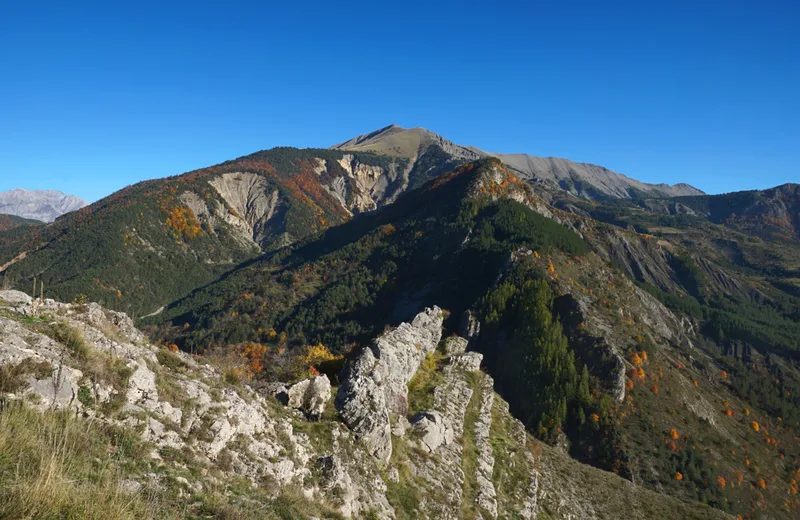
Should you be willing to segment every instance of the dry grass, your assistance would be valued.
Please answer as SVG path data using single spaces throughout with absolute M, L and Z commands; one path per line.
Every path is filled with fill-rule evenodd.
M 419 369 L 414 376 L 408 383 L 408 400 L 409 416 L 418 412 L 430 409 L 433 405 L 434 399 L 434 389 L 443 382 L 444 376 L 442 375 L 440 367 L 443 361 L 443 355 L 437 350 L 427 355 L 425 359 L 423 360 Z
M 151 506 L 139 497 L 122 494 L 119 488 L 120 468 L 108 454 L 112 451 L 122 456 L 133 456 L 134 445 L 109 436 L 110 432 L 102 432 L 86 421 L 78 421 L 66 413 L 50 412 L 43 414 L 30 410 L 17 403 L 9 403 L 0 414 L 0 517 L 11 519 L 131 519 L 152 517 Z
M 342 519 L 339 515 L 323 504 L 309 502 L 302 494 L 291 489 L 282 489 L 280 494 L 253 486 L 244 479 L 228 476 L 224 482 L 205 483 L 204 492 L 188 493 L 177 488 L 173 473 L 183 476 L 191 476 L 185 469 L 164 467 L 157 470 L 163 474 L 158 484 L 148 485 L 143 475 L 153 472 L 154 468 L 148 461 L 149 447 L 131 430 L 110 427 L 76 417 L 70 413 L 50 411 L 41 413 L 26 407 L 20 402 L 0 402 L 0 517 L 4 520 L 132 520 L 200 518 L 211 518 L 229 520 L 271 520 L 316 517 L 328 519 Z M 119 487 L 123 479 L 134 479 L 146 484 L 137 494 L 128 494 Z

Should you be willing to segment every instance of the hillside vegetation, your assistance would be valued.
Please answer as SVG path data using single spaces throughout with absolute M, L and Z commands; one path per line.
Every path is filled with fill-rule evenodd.
M 145 315 L 211 281 L 241 263 L 348 219 L 350 212 L 323 184 L 337 177 L 349 182 L 349 178 L 338 161 L 345 154 L 328 150 L 305 150 L 277 148 L 208 168 L 161 180 L 147 181 L 124 189 L 88 207 L 69 214 L 52 224 L 0 236 L 0 275 L 5 286 L 25 289 L 32 285 L 34 277 L 44 282 L 50 294 L 68 302 L 82 296 L 115 309 L 125 310 L 136 316 Z M 357 154 L 352 160 L 364 164 L 388 168 L 394 160 L 367 154 Z

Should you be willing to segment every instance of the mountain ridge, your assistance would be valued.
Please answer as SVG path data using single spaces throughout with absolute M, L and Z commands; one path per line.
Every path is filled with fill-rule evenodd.
M 439 145 L 444 152 L 461 159 L 474 160 L 481 157 L 494 156 L 521 173 L 523 178 L 530 180 L 544 180 L 574 195 L 591 199 L 608 197 L 626 199 L 635 198 L 643 194 L 672 197 L 676 196 L 703 195 L 702 191 L 685 183 L 680 183 L 673 185 L 644 183 L 601 166 L 553 157 L 539 157 L 521 153 L 505 154 L 485 151 L 476 147 L 458 145 L 431 131 L 420 127 L 408 129 L 393 124 L 386 127 L 356 137 L 331 147 L 335 149 L 369 151 L 408 158 L 413 164 L 431 145 Z
M 78 197 L 55 190 L 29 190 L 19 188 L 0 193 L 0 213 L 13 215 L 29 219 L 45 222 L 52 222 L 62 215 L 82 208 L 88 205 L 88 202 Z

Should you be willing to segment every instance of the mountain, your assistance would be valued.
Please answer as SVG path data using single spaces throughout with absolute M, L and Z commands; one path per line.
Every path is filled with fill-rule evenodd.
M 406 191 L 415 189 L 437 176 L 448 172 L 463 163 L 479 159 L 482 155 L 472 150 L 455 144 L 425 129 L 417 128 L 406 130 L 394 124 L 374 132 L 359 136 L 330 148 L 337 150 L 359 152 L 370 152 L 404 160 L 405 167 L 397 169 L 397 176 L 389 183 L 381 182 L 380 178 L 373 177 L 366 183 L 368 189 L 364 190 L 369 196 L 368 206 L 373 209 L 392 202 L 400 195 Z M 369 183 L 379 186 L 388 185 L 388 189 L 369 189 Z
M 77 197 L 53 190 L 35 190 L 16 189 L 0 193 L 0 214 L 7 214 L 50 223 L 60 216 L 87 206 L 87 202 Z
M 437 172 L 429 170 L 430 156 L 448 157 L 450 164 L 469 161 L 488 156 L 496 157 L 515 170 L 521 178 L 533 182 L 545 182 L 551 187 L 558 187 L 576 196 L 590 199 L 605 198 L 616 198 L 627 199 L 639 197 L 643 195 L 665 197 L 703 195 L 701 191 L 686 184 L 678 184 L 671 186 L 664 184 L 646 184 L 599 166 L 583 163 L 577 163 L 566 159 L 537 157 L 524 154 L 508 154 L 487 152 L 476 148 L 457 145 L 430 131 L 422 128 L 403 129 L 395 124 L 376 131 L 359 136 L 333 147 L 341 150 L 370 151 L 404 158 L 410 161 L 411 166 L 406 178 L 409 185 L 413 187 L 435 176 Z
M 31 290 L 33 279 L 44 283 L 44 295 L 75 303 L 65 306 L 52 301 L 0 305 L 0 327 L 14 338 L 0 345 L 0 383 L 14 380 L 33 403 L 48 402 L 54 373 L 39 363 L 16 365 L 20 352 L 65 360 L 76 380 L 60 396 L 78 412 L 121 421 L 164 461 L 164 480 L 148 466 L 131 480 L 188 486 L 225 490 L 215 503 L 244 503 L 289 518 L 304 515 L 380 518 L 529 518 L 534 495 L 541 518 L 740 516 L 748 518 L 797 518 L 800 455 L 800 241 L 796 237 L 796 187 L 712 196 L 578 197 L 546 179 L 531 179 L 515 167 L 419 129 L 408 131 L 394 127 L 341 144 L 352 149 L 272 149 L 167 179 L 143 182 L 49 224 L 0 232 L 2 286 Z M 107 320 L 130 331 L 126 317 L 85 302 L 94 300 L 135 314 L 150 339 L 125 342 Z M 190 508 L 212 507 L 212 496 L 186 504 Z M 191 509 L 194 516 L 214 516 L 218 510 Z M 81 331 L 93 354 L 64 322 Z M 105 366 L 124 354 L 123 365 Z M 256 485 L 238 487 L 241 477 Z M 304 498 L 291 501 L 292 488 Z M 108 453 L 117 453 L 112 435 Z
M 362 194 L 358 176 L 389 178 L 406 163 L 402 160 L 366 153 L 276 148 L 170 178 L 142 182 L 126 188 L 83 209 L 68 214 L 49 225 L 26 230 L 0 241 L 0 274 L 5 285 L 28 288 L 35 277 L 44 282 L 50 295 L 69 301 L 80 296 L 139 316 L 157 311 L 162 306 L 215 279 L 238 264 L 349 219 L 352 214 L 361 210 Z
M 137 184 L 63 217 L 47 227 L 16 232 L 0 238 L 0 275 L 7 286 L 27 287 L 35 277 L 45 282 L 53 296 L 69 301 L 81 295 L 140 317 L 158 311 L 161 307 L 214 280 L 237 265 L 362 214 L 372 212 L 397 200 L 399 196 L 486 154 L 462 147 L 426 130 L 391 126 L 326 150 L 275 148 L 175 177 Z M 566 198 L 565 204 L 576 198 L 553 183 L 528 179 L 544 205 Z M 526 177 L 515 169 L 520 179 Z
M 649 184 L 638 181 L 600 166 L 584 163 L 578 163 L 565 159 L 549 157 L 537 157 L 524 154 L 508 154 L 484 152 L 484 154 L 497 157 L 520 173 L 526 178 L 549 181 L 556 184 L 563 189 L 577 196 L 590 199 L 609 197 L 624 199 L 637 198 L 642 196 L 675 197 L 679 196 L 702 195 L 703 192 L 687 184 L 681 183 L 672 186 L 665 184 Z
M 357 362 L 370 339 L 435 304 L 446 310 L 443 335 L 457 334 L 467 339 L 470 351 L 480 353 L 497 392 L 534 437 L 583 463 L 613 473 L 666 496 L 702 502 L 724 512 L 747 515 L 755 502 L 762 515 L 792 519 L 799 504 L 784 500 L 800 463 L 800 441 L 794 433 L 800 425 L 800 374 L 796 368 L 800 355 L 800 293 L 792 288 L 794 274 L 777 275 L 767 266 L 755 268 L 749 260 L 776 255 L 789 269 L 800 257 L 800 244 L 765 243 L 699 216 L 657 214 L 629 201 L 583 201 L 570 213 L 548 205 L 529 184 L 496 158 L 466 164 L 400 196 L 396 202 L 249 263 L 167 307 L 161 314 L 145 321 L 153 337 L 200 355 L 263 351 L 261 378 L 270 381 L 293 380 L 312 346 Z M 346 407 L 342 417 L 376 453 L 384 453 L 378 431 L 358 429 L 372 421 L 349 417 Z M 349 377 L 337 362 L 317 367 L 343 392 Z
M 800 184 L 785 184 L 771 189 L 738 192 L 726 194 L 676 198 L 674 202 L 689 213 L 700 215 L 714 222 L 755 234 L 765 238 L 792 241 L 800 237 Z

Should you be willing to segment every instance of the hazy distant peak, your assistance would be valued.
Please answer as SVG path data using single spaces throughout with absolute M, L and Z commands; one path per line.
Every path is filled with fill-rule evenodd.
M 30 190 L 18 188 L 4 192 L 0 192 L 0 213 L 47 222 L 51 222 L 61 215 L 87 206 L 88 202 L 78 197 L 55 190 Z

